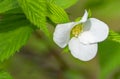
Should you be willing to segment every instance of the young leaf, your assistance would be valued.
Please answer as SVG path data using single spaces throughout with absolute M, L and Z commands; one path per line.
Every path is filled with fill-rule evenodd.
M 92 13 L 90 9 L 88 11 L 88 18 L 91 18 L 92 17 Z
M 0 70 L 0 79 L 13 79 L 9 73 L 2 70 Z
M 62 23 L 69 22 L 69 19 L 65 11 L 60 7 L 52 3 L 48 3 L 48 16 L 54 23 L 59 24 L 57 23 Z
M 108 39 L 113 41 L 118 42 L 120 43 L 120 34 L 117 33 L 111 30 L 110 30 Z
M 28 25 L 28 21 L 26 19 L 25 21 L 25 16 L 21 15 L 23 16 L 19 15 L 4 15 L 6 16 L 2 16 L 2 20 L 0 22 L 0 61 L 4 61 L 3 60 L 8 58 L 21 48 L 24 44 L 25 45 L 32 31 L 32 28 Z
M 42 30 L 45 34 L 49 36 L 48 27 L 47 29 L 46 22 L 46 16 L 47 12 L 46 8 L 47 10 L 46 4 L 46 0 L 18 0 L 19 4 L 23 10 L 26 16 L 30 21 L 32 23 Z
M 54 3 L 59 6 L 65 9 L 68 8 L 76 3 L 78 0 L 47 0 L 50 2 Z
M 9 10 L 19 7 L 17 4 L 17 1 L 15 0 L 1 0 L 0 3 L 0 13 L 3 13 Z

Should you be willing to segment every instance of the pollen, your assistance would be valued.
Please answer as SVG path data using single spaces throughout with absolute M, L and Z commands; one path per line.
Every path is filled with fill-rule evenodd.
M 71 32 L 74 37 L 78 37 L 81 32 L 82 32 L 83 28 L 83 24 L 79 24 L 75 26 L 74 27 Z

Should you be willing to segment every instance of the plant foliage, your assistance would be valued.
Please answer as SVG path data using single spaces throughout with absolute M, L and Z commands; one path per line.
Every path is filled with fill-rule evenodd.
M 23 15 L 4 15 L 3 17 L 2 15 L 2 20 L 0 22 L 0 61 L 4 61 L 3 60 L 8 58 L 8 57 L 12 55 L 17 51 L 24 45 L 25 45 L 32 31 L 32 29 L 29 25 L 28 27 L 28 23 L 25 19 Z
M 9 73 L 2 70 L 0 70 L 0 79 L 13 79 Z

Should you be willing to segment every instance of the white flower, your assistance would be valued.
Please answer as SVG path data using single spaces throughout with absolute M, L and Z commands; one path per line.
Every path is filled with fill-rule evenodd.
M 62 48 L 63 48 L 67 45 L 68 45 L 72 55 L 77 58 L 83 61 L 88 61 L 95 57 L 96 53 L 97 53 L 98 45 L 97 43 L 102 41 L 106 39 L 108 35 L 109 31 L 109 29 L 107 25 L 103 22 L 95 18 L 89 18 L 88 20 L 88 14 L 86 10 L 85 11 L 85 12 L 82 18 L 79 22 L 71 22 L 63 24 L 58 24 L 56 27 L 54 32 L 53 39 L 56 44 Z

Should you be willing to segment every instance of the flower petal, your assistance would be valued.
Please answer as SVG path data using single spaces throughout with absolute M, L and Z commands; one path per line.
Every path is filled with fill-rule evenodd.
M 71 52 L 72 55 L 77 58 L 83 61 L 88 61 L 95 57 L 97 52 L 97 44 L 84 44 L 80 43 L 79 39 L 74 37 L 70 40 L 69 44 L 69 48 Z
M 69 22 L 71 23 L 59 24 L 57 25 L 54 32 L 53 37 L 54 42 L 59 46 L 62 48 L 63 48 L 68 44 L 70 37 L 70 32 L 72 28 L 73 28 L 75 23 L 73 22 Z
M 99 20 L 94 18 L 91 18 L 87 20 L 84 24 L 83 34 L 82 32 L 79 36 L 80 43 L 81 42 L 86 44 L 91 43 L 95 43 L 100 42 L 106 39 L 109 33 L 109 30 L 108 25 L 103 22 Z
M 79 22 L 80 23 L 86 22 L 88 17 L 88 13 L 86 9 L 85 12 L 82 18 Z

